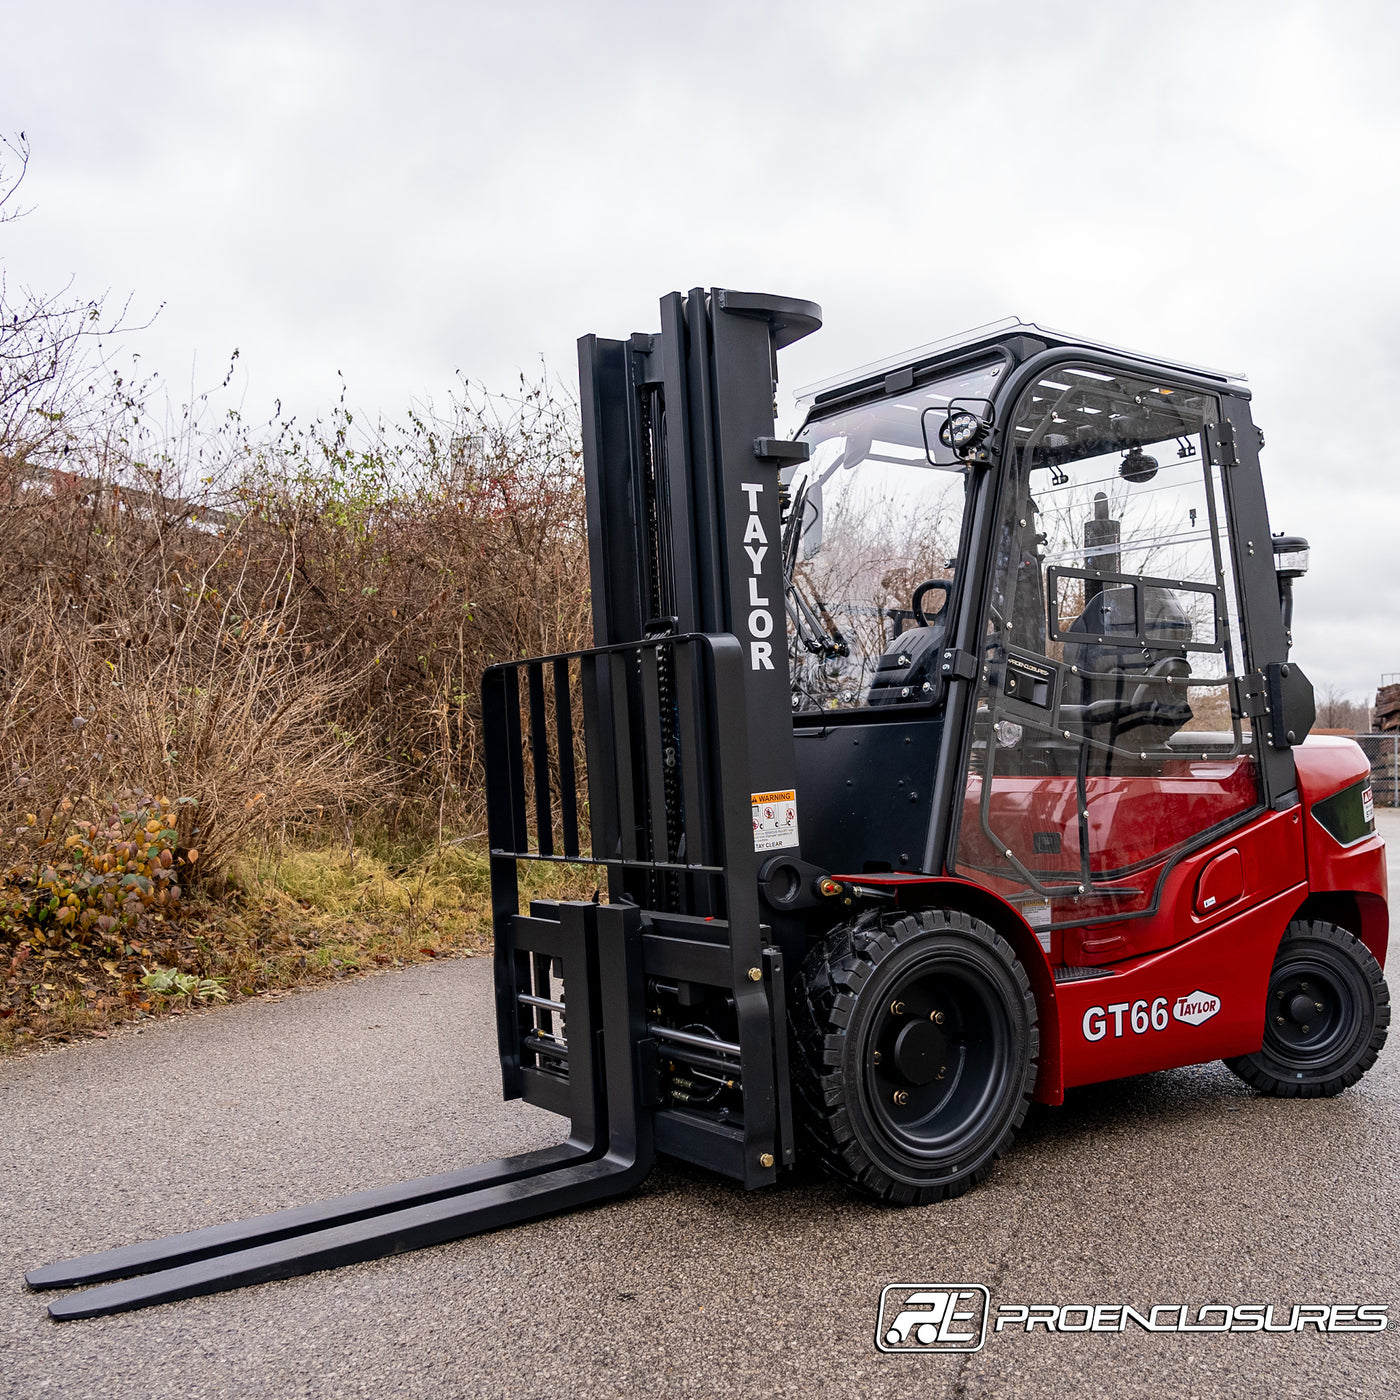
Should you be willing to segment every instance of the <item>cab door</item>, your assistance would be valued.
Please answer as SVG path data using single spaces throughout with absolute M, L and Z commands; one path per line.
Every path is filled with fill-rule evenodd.
M 1222 397 L 1203 384 L 1086 361 L 1060 363 L 1036 376 L 1020 393 L 1007 425 L 976 701 L 960 817 L 950 867 L 1018 906 L 1056 963 L 1107 963 L 1170 945 L 1251 902 L 1301 881 L 1302 842 L 1285 814 L 1250 827 L 1265 806 L 1258 733 L 1250 721 L 1249 648 L 1236 565 L 1242 551 L 1268 550 L 1267 518 L 1261 538 L 1238 539 L 1231 527 L 1229 464 L 1220 454 Z M 1189 918 L 1204 869 L 1220 856 L 1214 901 Z

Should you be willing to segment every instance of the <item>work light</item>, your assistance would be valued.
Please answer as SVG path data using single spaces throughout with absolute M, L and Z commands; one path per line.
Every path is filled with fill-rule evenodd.
M 1272 537 L 1272 547 L 1276 574 L 1281 578 L 1296 579 L 1305 575 L 1309 567 L 1309 543 L 1303 537 L 1280 535 Z
M 945 446 L 960 452 L 972 447 L 982 439 L 987 429 L 985 421 L 972 412 L 960 411 L 949 415 L 939 430 L 939 440 Z
M 1279 534 L 1272 538 L 1272 548 L 1286 640 L 1290 649 L 1292 644 L 1293 588 L 1294 580 L 1306 574 L 1309 566 L 1309 543 L 1302 537 Z

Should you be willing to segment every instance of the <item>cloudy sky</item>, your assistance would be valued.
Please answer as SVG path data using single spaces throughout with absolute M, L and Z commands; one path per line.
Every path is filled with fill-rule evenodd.
M 1383 671 L 1400 671 L 1400 484 L 1394 442 L 1400 427 L 1400 8 L 1388 3 L 1152 0 L 703 3 L 335 3 L 167 0 L 52 1 L 8 9 L 0 130 L 26 132 L 34 149 L 23 220 L 0 228 L 0 255 L 11 283 L 133 295 L 138 314 L 164 309 L 132 346 L 175 384 L 217 382 L 232 348 L 241 349 L 236 392 L 251 415 L 281 399 L 305 417 L 333 402 L 342 370 L 358 408 L 396 417 L 410 401 L 446 397 L 456 371 L 500 389 L 545 362 L 572 381 L 575 337 L 654 328 L 658 295 L 704 283 L 780 292 L 819 301 L 826 328 L 785 355 L 783 390 L 1007 314 L 1249 375 L 1264 429 L 1273 527 L 1308 534 L 1315 562 L 1299 593 L 1296 655 L 1317 681 L 1367 696 Z

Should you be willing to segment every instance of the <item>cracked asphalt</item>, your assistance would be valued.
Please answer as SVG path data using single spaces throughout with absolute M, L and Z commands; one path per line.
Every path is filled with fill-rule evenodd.
M 1362 1084 L 1330 1101 L 1263 1100 L 1217 1063 L 1078 1090 L 1058 1109 L 1034 1108 L 1014 1149 L 984 1186 L 957 1201 L 915 1212 L 891 1212 L 808 1182 L 752 1193 L 684 1166 L 664 1163 L 633 1196 L 589 1210 L 374 1263 L 105 1319 L 55 1325 L 20 1275 L 40 1264 L 560 1141 L 562 1120 L 498 1098 L 487 959 L 421 966 L 270 1002 L 253 1002 L 0 1064 L 0 1397 L 376 1397 L 833 1396 L 1367 1396 L 1400 1393 L 1398 1334 L 993 1334 L 975 1355 L 888 1356 L 872 1346 L 880 1287 L 892 1282 L 985 1282 L 996 1303 L 1275 1303 L 1387 1303 L 1400 1322 L 1400 1033 Z M 1391 886 L 1400 891 L 1400 813 L 1377 813 L 1391 842 Z

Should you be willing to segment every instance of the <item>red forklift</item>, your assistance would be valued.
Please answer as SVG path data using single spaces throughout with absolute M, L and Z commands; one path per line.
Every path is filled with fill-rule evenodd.
M 504 1093 L 570 1118 L 560 1147 L 39 1269 L 26 1276 L 35 1289 L 101 1283 L 49 1306 L 56 1318 L 100 1315 L 414 1249 L 623 1194 L 665 1153 L 759 1188 L 806 1161 L 877 1201 L 917 1206 L 966 1192 L 1007 1151 L 1031 1101 L 1055 1105 L 1075 1086 L 1218 1059 L 1263 1094 L 1304 1098 L 1338 1094 L 1372 1066 L 1388 1033 L 1386 873 L 1364 756 L 1350 740 L 1314 737 L 1312 687 L 1289 655 L 1293 583 L 1307 568 L 1307 541 L 1270 533 L 1248 389 L 1237 376 L 1160 360 L 1011 320 L 898 357 L 807 391 L 804 425 L 791 441 L 775 433 L 777 352 L 821 325 L 815 304 L 776 296 L 700 289 L 661 300 L 660 332 L 579 342 L 595 648 L 496 666 L 483 679 L 498 1034 Z M 593 900 L 519 902 L 523 862 L 593 868 Z

